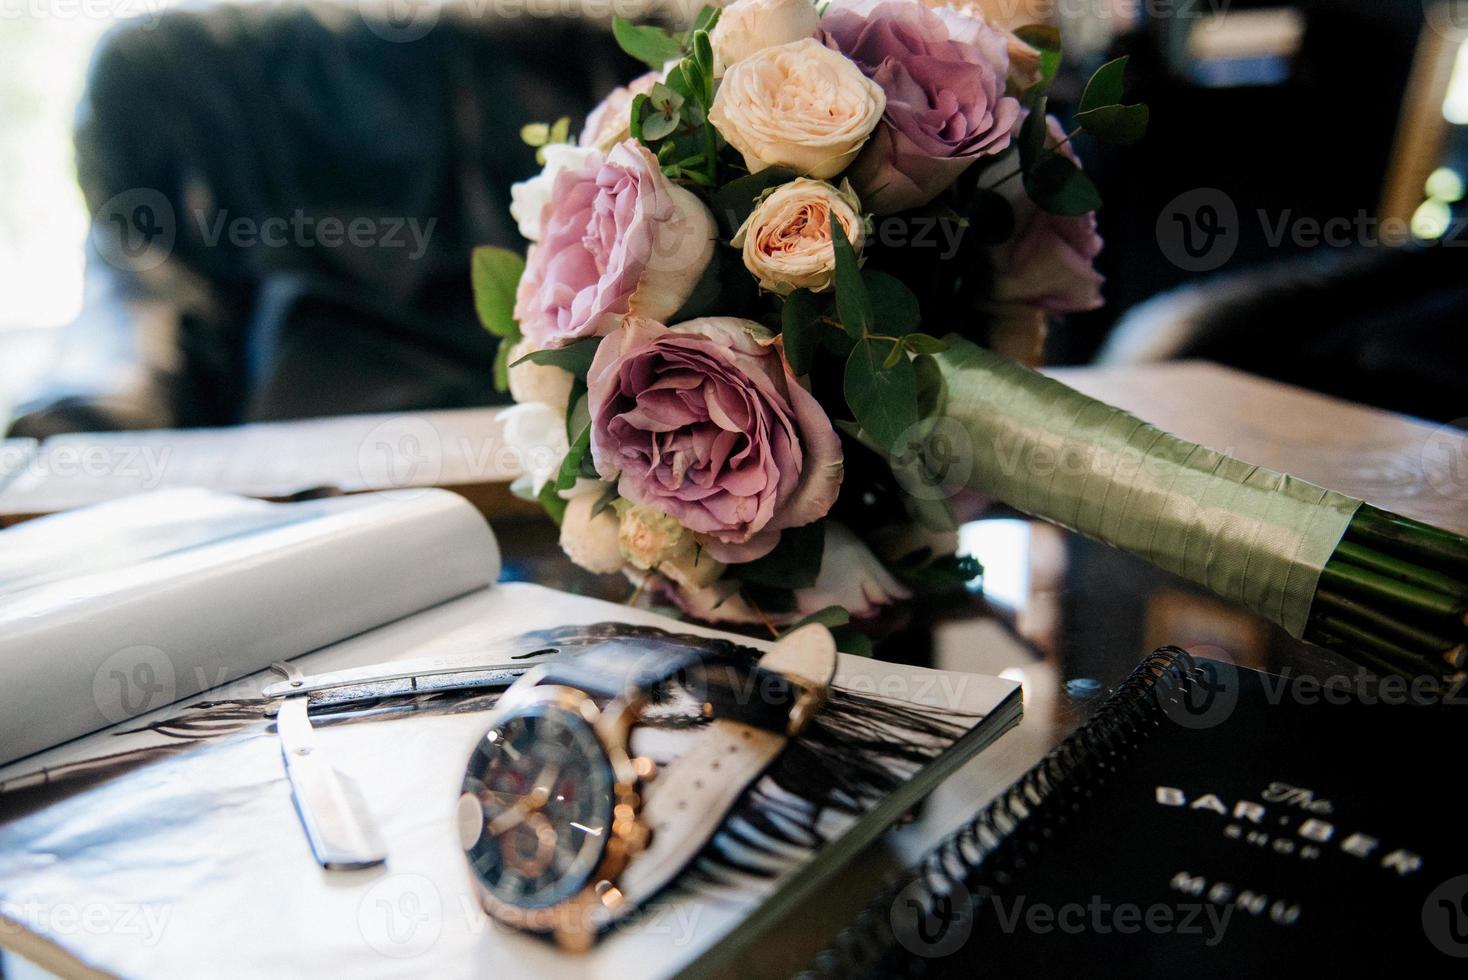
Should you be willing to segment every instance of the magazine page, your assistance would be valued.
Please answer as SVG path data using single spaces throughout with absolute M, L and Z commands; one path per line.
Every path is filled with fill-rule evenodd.
M 83 739 L 90 763 L 48 754 L 55 765 L 0 784 L 0 943 L 70 974 L 86 967 L 118 975 L 191 976 L 221 948 L 232 951 L 228 975 L 348 973 L 354 976 L 539 977 L 667 976 L 698 965 L 751 931 L 735 928 L 763 911 L 807 896 L 848 852 L 873 839 L 940 776 L 1018 718 L 1017 684 L 999 678 L 900 666 L 842 656 L 836 680 L 840 734 L 821 747 L 806 744 L 759 780 L 691 869 L 586 954 L 567 955 L 548 940 L 501 926 L 480 911 L 453 818 L 466 764 L 495 697 L 421 697 L 407 705 L 378 704 L 358 717 L 317 721 L 320 751 L 358 787 L 387 844 L 386 866 L 358 871 L 324 871 L 314 859 L 296 813 L 269 707 L 257 699 L 274 674 L 251 678 L 194 703 Z M 580 631 L 656 627 L 690 640 L 727 636 L 633 609 L 517 583 L 505 583 L 302 658 L 298 663 L 310 675 L 390 659 L 494 657 L 513 647 L 563 646 Z M 637 727 L 632 748 L 661 762 L 678 757 L 696 732 L 671 717 Z M 71 929 L 67 910 L 86 906 L 107 928 Z M 859 806 L 837 805 L 836 775 L 845 786 L 865 786 Z M 770 644 L 732 638 L 760 650 Z M 772 826 L 790 831 L 770 840 Z
M 33 521 L 0 533 L 0 765 L 259 671 L 272 662 L 300 655 L 494 583 L 501 563 L 493 533 L 472 506 L 451 492 L 423 490 L 274 504 L 197 490 L 161 491 Z

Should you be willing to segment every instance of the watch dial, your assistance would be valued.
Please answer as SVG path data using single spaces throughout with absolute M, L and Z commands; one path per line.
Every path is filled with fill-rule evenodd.
M 463 786 L 461 824 L 467 855 L 480 880 L 498 899 L 520 908 L 545 908 L 568 900 L 587 886 L 605 850 L 613 812 L 614 777 L 608 759 L 592 728 L 579 714 L 551 705 L 534 705 L 500 723 L 481 740 L 470 761 Z M 478 802 L 477 820 L 470 798 Z

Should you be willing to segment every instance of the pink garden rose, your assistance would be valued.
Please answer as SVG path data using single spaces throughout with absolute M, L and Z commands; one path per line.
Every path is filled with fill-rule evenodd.
M 1024 191 L 1022 180 L 1010 179 L 994 187 L 1010 202 L 1015 218 L 1015 230 L 1008 241 L 991 252 L 995 268 L 994 299 L 1001 304 L 1019 304 L 1055 314 L 1089 311 L 1104 305 L 1100 289 L 1105 280 L 1092 266 L 1103 247 L 1094 213 L 1071 217 L 1052 214 L 1037 207 Z M 1054 117 L 1047 117 L 1047 146 L 1061 145 L 1060 152 L 1077 165 L 1081 163 L 1065 140 L 1064 130 Z M 985 174 L 980 182 L 983 186 L 1003 180 L 1007 168 L 996 167 L 993 174 Z
M 668 180 L 650 151 L 631 139 L 615 145 L 605 157 L 594 155 L 586 164 L 564 168 L 555 175 L 552 193 L 542 212 L 540 240 L 530 246 L 525 271 L 518 286 L 514 314 L 521 331 L 535 349 L 561 346 L 575 339 L 608 334 L 629 313 L 658 319 L 670 317 L 687 299 L 713 255 L 716 232 L 713 217 L 694 194 Z
M 865 204 L 878 213 L 889 213 L 923 205 L 953 184 L 960 174 L 981 157 L 1000 153 L 1009 146 L 1021 103 L 1004 93 L 1010 64 L 1006 34 L 989 26 L 973 11 L 944 10 L 944 16 L 907 0 L 836 0 L 821 19 L 828 44 L 854 61 L 887 94 L 884 118 L 848 174 Z
M 842 451 L 831 423 L 817 401 L 788 374 L 767 330 L 751 321 L 727 317 L 701 318 L 670 327 L 636 316 L 602 341 L 588 375 L 592 458 L 602 479 L 617 482 L 621 497 L 662 511 L 693 532 L 712 559 L 728 563 L 751 561 L 773 550 L 782 529 L 806 525 L 825 516 L 836 499 L 842 480 Z

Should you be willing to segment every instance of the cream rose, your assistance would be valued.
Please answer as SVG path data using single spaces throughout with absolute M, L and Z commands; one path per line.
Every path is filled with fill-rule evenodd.
M 724 8 L 710 36 L 715 62 L 715 78 L 721 78 L 729 67 L 761 50 L 801 39 L 815 37 L 820 27 L 820 17 L 812 0 L 738 0 Z
M 545 365 L 522 360 L 537 349 L 527 340 L 521 339 L 511 350 L 508 356 L 510 366 L 508 372 L 510 394 L 517 403 L 543 403 L 562 415 L 566 412 L 574 379 L 571 373 L 553 365 Z
M 864 75 L 849 59 L 814 39 L 808 38 L 761 50 L 737 63 L 727 71 L 708 116 L 716 128 L 742 155 L 751 173 L 781 165 L 812 177 L 827 178 L 842 172 L 854 159 L 882 117 L 886 102 L 882 88 Z
M 603 509 L 593 517 L 592 512 L 601 495 L 593 493 L 585 493 L 572 498 L 567 504 L 561 525 L 560 544 L 562 549 L 573 562 L 591 572 L 598 574 L 610 574 L 623 569 L 623 559 L 618 542 L 618 522 L 616 513 L 609 507 Z
M 709 556 L 691 533 L 670 516 L 652 507 L 620 499 L 613 504 L 620 516 L 618 540 L 621 555 L 634 569 L 659 572 L 685 588 L 702 588 L 718 578 L 726 567 Z
M 864 230 L 859 201 L 847 181 L 839 189 L 824 181 L 799 178 L 780 186 L 762 199 L 731 242 L 742 251 L 744 266 L 759 280 L 761 288 L 785 296 L 802 287 L 818 293 L 832 289 L 834 279 L 835 259 L 830 230 L 832 216 L 839 220 L 846 235 L 857 252 L 863 247 Z

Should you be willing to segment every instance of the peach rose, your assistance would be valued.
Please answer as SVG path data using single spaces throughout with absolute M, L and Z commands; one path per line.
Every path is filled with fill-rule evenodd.
M 779 187 L 762 199 L 731 242 L 741 250 L 745 266 L 759 281 L 761 288 L 784 296 L 802 288 L 817 292 L 829 291 L 834 284 L 835 256 L 831 236 L 831 218 L 836 217 L 856 251 L 861 249 L 865 237 L 859 201 L 847 181 L 839 189 L 824 181 L 799 178 Z
M 784 166 L 814 178 L 834 177 L 851 163 L 881 119 L 887 101 L 881 87 L 866 77 L 850 60 L 812 37 L 761 50 L 728 69 L 708 116 L 716 128 L 742 155 L 751 173 L 773 166 Z

